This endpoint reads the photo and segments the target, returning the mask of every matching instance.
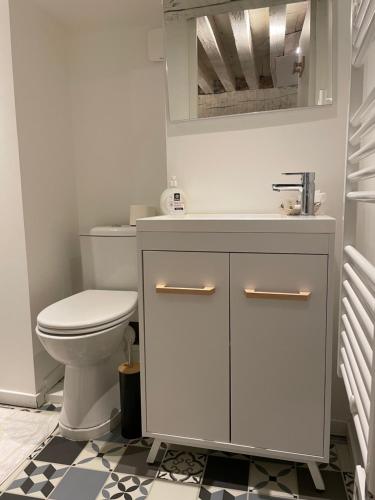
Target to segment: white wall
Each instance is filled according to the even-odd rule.
[[[286,181],[280,174],[284,171],[315,171],[317,175],[317,187],[329,194],[325,212],[337,218],[336,306],[338,305],[340,244],[342,229],[342,215],[346,136],[347,107],[349,90],[350,52],[350,0],[341,0],[336,3],[337,38],[339,42],[335,48],[337,68],[335,104],[330,107],[313,109],[282,111],[238,117],[210,119],[193,122],[168,124],[167,152],[168,160],[168,175],[175,175],[186,192],[188,201],[188,211],[277,212],[282,195],[271,191],[272,182]],[[346,418],[346,404],[342,384],[334,374],[333,399],[333,418]]]
[[[10,401],[7,391],[34,394],[35,390],[33,357],[32,352],[31,325],[25,239],[18,145],[16,123],[10,36],[10,25],[8,0],[0,0],[0,7],[0,169],[0,222],[1,226],[0,267],[1,284],[0,295],[0,321],[1,325],[0,344],[0,399],[4,402]]]
[[[42,388],[44,379],[58,365],[45,351],[34,332],[37,314],[48,305],[69,295],[79,287],[79,245],[77,208],[72,146],[71,122],[67,66],[67,36],[62,26],[31,1],[11,0],[10,7],[16,109],[18,129],[24,213],[32,327],[28,329],[28,335],[33,337],[36,384],[37,392]]]
[[[70,45],[70,79],[73,117],[75,166],[77,175],[77,190],[80,230],[84,231],[96,225],[128,223],[130,204],[147,204],[159,207],[159,198],[166,181],[164,67],[162,63],[149,62],[147,56],[147,30],[161,26],[161,8],[156,4],[145,9],[143,24],[133,25],[120,24],[89,31],[71,33]]]
[[[41,346],[34,332],[37,314],[46,306],[80,289],[79,228],[83,231],[95,225],[127,223],[130,203],[157,205],[166,181],[164,66],[147,60],[147,30],[161,25],[161,5],[154,2],[140,7],[137,2],[125,4],[114,1],[103,12],[104,17],[97,13],[93,4],[88,9],[82,4],[61,2],[53,4],[39,0],[0,0],[1,83],[0,138],[6,146],[0,150],[2,180],[0,185],[4,240],[9,246],[1,245],[0,259],[3,293],[0,311],[3,329],[0,357],[0,401],[5,401],[1,390],[37,393],[62,370]],[[120,9],[116,21],[111,8]]]

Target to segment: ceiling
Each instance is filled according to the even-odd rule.
[[[132,25],[141,25],[146,24],[155,23],[155,27],[162,24],[162,14],[161,3],[157,0],[26,0],[33,1],[58,20],[71,29],[83,29],[89,27],[113,23],[122,23]]]

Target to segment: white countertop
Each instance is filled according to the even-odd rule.
[[[263,232],[288,233],[334,233],[336,222],[334,218],[327,216],[289,216],[280,214],[228,213],[224,213],[198,214],[189,214],[182,216],[160,216],[141,219],[137,219],[137,232],[160,231],[187,232]]]

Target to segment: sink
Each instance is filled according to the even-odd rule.
[[[199,213],[195,214],[188,214],[181,217],[182,219],[193,220],[236,220],[243,219],[250,220],[259,219],[266,220],[270,219],[272,220],[287,217],[282,214],[277,214],[243,213]],[[164,217],[169,217],[168,215]]]
[[[137,232],[152,231],[198,232],[246,232],[305,233],[332,233],[335,229],[335,219],[328,216],[290,216],[281,214],[265,213],[194,213],[181,216],[160,216],[141,219],[137,221]]]

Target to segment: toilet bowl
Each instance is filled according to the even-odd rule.
[[[130,319],[136,310],[137,302],[137,292],[127,291],[95,290],[87,290],[50,305],[40,313],[37,320],[36,333],[47,352],[56,360],[65,365],[64,397],[60,420],[60,429],[63,436],[75,440],[83,440],[94,439],[104,434],[116,426],[119,420],[120,410],[117,366],[125,360],[124,335]]]

